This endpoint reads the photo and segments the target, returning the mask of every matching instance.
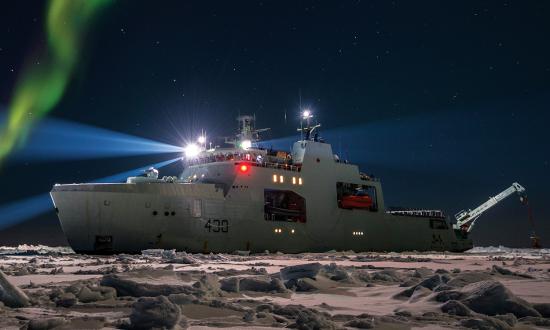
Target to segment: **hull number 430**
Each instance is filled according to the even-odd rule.
[[[228,220],[210,219],[206,222],[206,223],[204,228],[209,232],[219,233],[219,232],[223,233],[227,233],[229,227]]]

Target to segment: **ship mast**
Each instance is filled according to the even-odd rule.
[[[255,116],[247,115],[241,115],[236,118],[238,122],[238,131],[236,135],[232,138],[225,138],[225,143],[228,144],[245,149],[251,148],[253,143],[260,141],[259,133],[264,132],[270,130],[270,128],[266,128],[256,129],[255,124],[256,119]]]
[[[321,124],[317,124],[313,126],[311,126],[310,122],[313,117],[313,115],[310,110],[306,109],[301,113],[300,128],[296,129],[301,133],[301,140],[303,141],[312,140],[317,141],[318,139],[317,134],[313,134],[314,130],[315,130],[321,127]],[[304,126],[304,120],[306,125]],[[305,138],[304,136],[305,133]]]

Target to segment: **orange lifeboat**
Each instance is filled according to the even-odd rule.
[[[349,196],[343,196],[341,200],[341,206],[342,208],[351,209],[369,209],[373,206],[373,202],[371,197],[367,195],[351,195]]]

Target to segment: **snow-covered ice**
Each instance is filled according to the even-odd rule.
[[[371,328],[418,329],[461,328],[550,328],[550,251],[500,247],[476,248],[465,253],[369,253],[339,252],[290,254],[192,254],[171,250],[148,250],[139,255],[94,256],[74,254],[70,248],[21,245],[17,247],[0,247],[0,269],[6,276],[5,288],[12,293],[15,285],[29,302],[18,307],[6,300],[0,307],[0,328],[54,328],[65,329],[88,328],[181,328],[202,329],[213,327],[268,329],[287,327],[302,329]]]

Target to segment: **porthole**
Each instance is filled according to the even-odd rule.
[[[155,217],[158,213],[156,210],[152,212],[152,213]]]
[[[164,214],[165,216],[169,216],[170,213],[167,211],[165,211]]]
[[[175,211],[172,211],[171,214],[173,216],[177,215],[176,214]]]

